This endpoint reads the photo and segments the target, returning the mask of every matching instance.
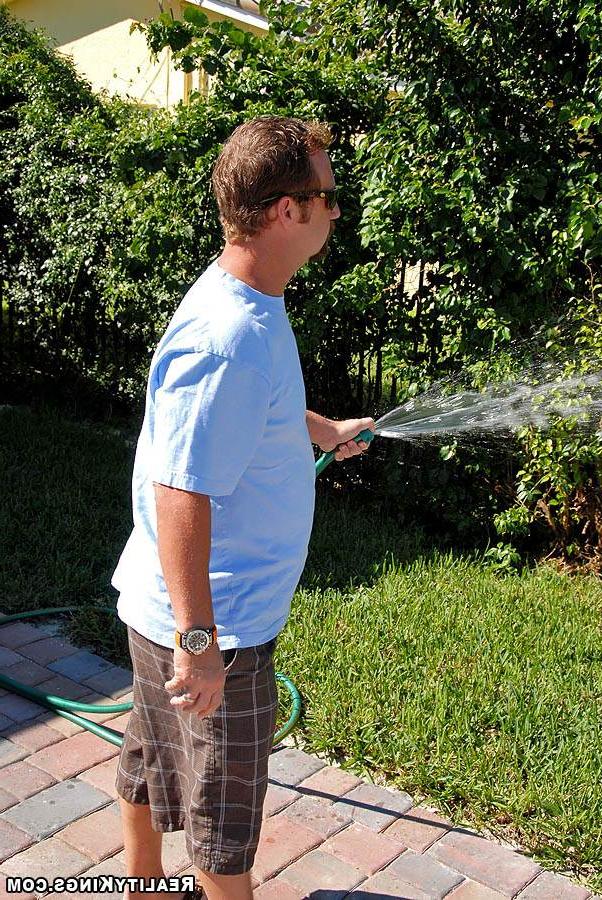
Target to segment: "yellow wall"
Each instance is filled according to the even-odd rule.
[[[78,70],[92,85],[94,89],[129,97],[145,104],[169,107],[186,98],[188,90],[203,88],[203,79],[186,77],[183,72],[174,68],[167,49],[156,62],[152,61],[143,33],[137,32],[129,33],[133,21],[144,21],[159,15],[158,0],[97,0],[93,2],[78,0],[9,0],[10,11],[19,18],[45,29],[54,41],[59,51],[72,57]],[[207,9],[202,9],[211,21],[228,17]],[[172,5],[175,16],[181,16],[181,4],[176,0]],[[261,34],[261,29],[237,23]]]

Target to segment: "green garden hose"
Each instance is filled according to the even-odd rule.
[[[106,741],[121,747],[124,738],[119,731],[82,717],[77,713],[83,713],[100,715],[127,712],[134,708],[131,701],[101,705],[84,704],[47,693],[19,682],[6,675],[0,674],[0,686],[15,693],[19,694],[53,711]],[[294,683],[285,675],[276,672],[276,678],[289,692],[291,699],[291,712],[287,722],[275,733],[274,744],[278,743],[292,731],[300,716],[302,705],[301,697]],[[77,611],[79,606],[65,606],[32,610],[0,617],[0,627],[10,622],[37,617]],[[316,463],[316,475],[320,474],[323,470],[334,458],[334,451],[322,455]],[[354,439],[369,442],[375,435],[370,431],[363,431]],[[115,607],[97,607],[102,611],[116,614]]]
[[[131,701],[101,705],[86,704],[66,699],[23,684],[6,675],[0,674],[0,686],[19,694],[51,710],[118,747],[123,744],[123,736],[119,731],[82,717],[77,713],[83,713],[100,715],[127,712],[134,708]],[[291,697],[291,713],[288,720],[276,734],[273,743],[277,743],[287,736],[297,723],[301,712],[301,697],[294,683],[285,675],[277,672],[276,677],[287,689]],[[33,610],[5,616],[0,619],[0,627],[10,622],[45,615],[54,615],[78,610],[77,605]],[[98,607],[99,610],[115,614],[117,610],[113,607]]]

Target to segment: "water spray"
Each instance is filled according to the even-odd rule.
[[[602,373],[591,374],[535,384],[520,381],[499,385],[489,385],[482,391],[463,391],[448,395],[443,394],[439,385],[387,413],[376,421],[374,431],[364,429],[353,440],[369,443],[377,436],[409,441],[450,434],[514,431],[527,425],[542,430],[549,427],[554,418],[573,418],[585,429],[600,428],[600,423],[593,420],[602,413]],[[334,459],[334,450],[321,455],[316,464],[316,476]]]

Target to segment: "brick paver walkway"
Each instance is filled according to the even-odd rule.
[[[430,809],[414,806],[410,795],[368,783],[290,746],[283,746],[273,753],[262,837],[254,869],[256,900],[313,900],[419,898],[461,900],[500,900],[504,898],[564,900],[593,900],[591,892],[557,875],[544,871],[531,859],[465,829],[455,828]],[[9,692],[0,691],[0,898],[37,896],[6,893],[6,876],[55,878],[82,875],[125,875],[119,813],[114,786],[118,749],[61,717]],[[131,699],[131,674],[28,623],[13,623],[0,627],[0,671],[19,681],[71,699],[102,703],[107,697]],[[167,874],[186,873],[191,869],[181,832],[164,835],[164,866]],[[123,732],[129,714],[93,718]],[[118,893],[80,896],[120,897]]]

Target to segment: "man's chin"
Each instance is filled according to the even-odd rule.
[[[330,251],[330,238],[328,238],[320,250],[309,258],[309,262],[315,262],[324,260],[328,255]]]

